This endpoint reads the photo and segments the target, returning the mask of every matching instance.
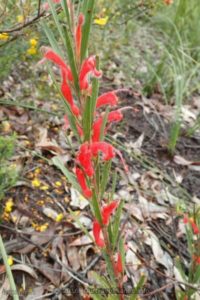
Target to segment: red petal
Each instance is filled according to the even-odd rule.
[[[105,105],[115,106],[117,104],[118,100],[118,99],[114,92],[107,92],[109,93],[105,93],[99,97],[98,96],[96,107],[97,108],[102,106]]]
[[[87,187],[86,183],[85,176],[82,170],[77,167],[76,168],[76,173],[77,179],[80,185],[83,192],[83,195],[87,198],[91,198],[92,194],[92,191]]]
[[[116,269],[118,273],[122,273],[123,271],[123,267],[122,258],[120,253],[118,253],[116,265]]]
[[[114,201],[109,204],[103,207],[102,212],[102,221],[104,225],[108,225],[109,224],[109,220],[111,215],[115,210],[117,207],[119,203],[118,201]]]
[[[87,176],[92,177],[94,174],[94,170],[92,162],[92,155],[88,142],[86,142],[80,146],[79,152],[77,156],[77,162],[82,166],[84,170],[87,175]]]
[[[93,233],[95,241],[97,245],[97,246],[101,247],[101,248],[105,246],[105,244],[104,240],[100,237],[101,233],[101,227],[99,223],[95,220],[93,223]]]
[[[76,30],[75,38],[76,48],[76,54],[79,59],[80,57],[81,44],[82,38],[82,26],[84,22],[84,15],[81,13],[79,16],[78,20],[78,24]]]
[[[113,146],[112,145],[105,142],[95,142],[91,144],[91,151],[93,155],[93,156],[97,156],[99,152],[102,152],[103,154],[103,160],[108,160],[112,159],[115,155],[115,151]]]
[[[193,230],[194,235],[195,234],[199,234],[200,232],[200,231],[196,224],[194,223],[196,222],[190,222]]]
[[[90,73],[94,76],[96,77],[100,77],[102,73],[96,69],[96,61],[95,56],[90,56],[90,57],[84,60],[82,64],[80,72],[79,79],[80,88],[81,90],[88,89],[89,85],[88,80],[88,78],[87,78]]]

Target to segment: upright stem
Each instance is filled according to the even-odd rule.
[[[117,272],[114,259],[113,251],[112,251],[108,235],[107,227],[104,226],[102,229],[104,239],[106,247],[106,251],[112,265],[113,272],[115,276],[115,280],[119,291],[119,294],[120,300],[124,300],[123,288],[121,279],[118,273]]]

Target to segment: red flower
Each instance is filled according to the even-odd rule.
[[[104,241],[101,237],[101,235],[102,233],[100,224],[95,220],[93,223],[93,233],[95,241],[97,245],[97,246],[101,247],[101,248],[105,246],[105,242]]]
[[[92,155],[90,147],[88,143],[89,142],[86,142],[80,146],[79,152],[77,156],[77,161],[82,167],[87,175],[87,176],[92,177],[94,174],[94,170],[92,162]]]
[[[199,228],[198,227],[194,221],[192,220],[190,220],[191,227],[192,227],[194,235],[195,234],[199,234],[200,232]]]
[[[89,73],[90,74],[95,77],[100,77],[102,73],[96,69],[96,61],[95,56],[90,56],[90,57],[84,60],[82,64],[79,76],[79,80],[80,88],[81,90],[85,90],[89,88],[88,77]]]
[[[97,98],[97,101],[96,108],[98,108],[104,105],[116,106],[115,105],[117,104],[118,100],[118,99],[115,93],[113,92],[108,92],[101,95],[101,96]]]
[[[93,127],[93,132],[92,141],[95,142],[99,141],[100,140],[101,130],[103,123],[103,117],[100,117],[94,122]],[[120,110],[116,110],[109,113],[107,119],[108,123],[115,122],[116,122],[120,121],[123,117],[122,112],[121,114]],[[104,132],[105,135],[107,129],[107,127]]]
[[[68,80],[73,81],[73,78],[72,73],[69,67],[70,66],[67,66],[61,57],[50,48],[48,47],[43,47],[42,49],[44,52],[44,58],[49,60],[51,61],[58,66],[61,70],[61,71],[65,73]]]
[[[103,207],[101,214],[102,214],[102,221],[104,225],[108,225],[109,223],[109,221],[110,217],[117,207],[119,203],[118,201],[114,201],[109,204]]]
[[[122,273],[123,271],[123,267],[122,258],[120,253],[117,254],[117,258],[116,267],[115,265],[116,270],[118,273]]]
[[[87,198],[91,198],[92,194],[92,192],[87,186],[85,177],[84,173],[80,168],[76,167],[76,173],[77,179],[80,185],[83,192],[83,195]]]
[[[62,78],[61,91],[64,97],[67,101],[69,104],[74,115],[78,116],[80,113],[79,109],[74,103],[72,95],[71,90],[67,82],[67,76],[66,72],[62,70]]]
[[[93,156],[97,156],[99,152],[102,152],[103,156],[102,155],[103,160],[107,161],[108,160],[112,159],[115,155],[115,151],[113,146],[111,144],[104,142],[95,142],[91,144],[90,149],[91,147],[91,151],[93,155]]]
[[[189,221],[188,215],[184,215],[183,222],[185,224],[187,224]]]
[[[81,13],[79,16],[78,20],[78,24],[76,30],[75,37],[76,49],[76,53],[78,60],[80,57],[81,46],[82,36],[82,27],[84,23],[84,15]]]

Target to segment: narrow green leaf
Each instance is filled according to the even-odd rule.
[[[12,273],[10,265],[8,263],[8,259],[5,247],[4,246],[3,241],[1,235],[0,236],[0,253],[2,256],[8,278],[10,286],[10,290],[12,291],[12,296],[13,300],[19,300],[19,296],[18,295],[17,290],[14,279]],[[7,297],[6,298],[7,300]]]
[[[145,278],[146,280],[145,276],[141,276],[141,277],[137,285],[134,289],[129,299],[130,300],[136,300],[140,290],[143,286],[145,282]]]
[[[102,224],[102,221],[100,209],[97,199],[96,195],[94,194],[96,193],[93,193],[92,202],[91,202],[95,217],[100,224]]]
[[[123,204],[124,206],[124,201],[121,201],[114,216],[113,228],[112,233],[113,233],[112,236],[112,241],[113,249],[115,249],[117,241],[118,241],[119,233],[120,220],[122,212]]]
[[[93,271],[92,270],[92,274],[91,274],[100,286],[101,287],[106,288],[104,289],[109,289],[111,287],[109,282],[106,277],[101,276],[97,273]]]
[[[71,23],[69,11],[67,4],[67,1],[66,0],[62,0],[61,3],[62,7],[66,17],[67,23],[70,29]]]
[[[104,139],[105,134],[104,133],[106,126],[108,116],[109,110],[109,106],[108,108],[107,106],[106,111],[103,117],[102,127],[101,128],[100,141],[103,141]]]
[[[89,37],[90,33],[91,25],[92,21],[93,13],[95,2],[95,0],[88,0],[87,3],[87,5],[84,3],[83,9],[84,7],[85,22],[83,26],[82,42],[81,49],[81,60],[82,62],[85,58],[87,53]]]
[[[68,58],[71,69],[73,76],[74,80],[74,84],[79,98],[80,91],[79,86],[79,82],[77,70],[74,54],[73,47],[72,48],[72,43],[69,32],[67,28],[65,28],[65,43],[66,45]]]
[[[62,172],[66,177],[70,183],[71,183],[74,188],[80,192],[81,192],[80,186],[78,184],[76,180],[76,178],[74,174],[72,172],[68,171],[68,170],[64,165],[61,159],[60,158],[55,156],[55,157],[52,158],[52,161],[55,166],[62,171]]]
[[[110,175],[110,171],[112,162],[111,160],[107,162],[103,165],[102,172],[102,174],[100,188],[100,198],[102,199],[106,189]]]
[[[91,97],[88,96],[86,100],[85,107],[83,114],[83,125],[84,137],[84,141],[90,141],[91,135]]]
[[[83,0],[82,9],[81,9],[84,15],[86,12],[86,11],[88,4],[88,0]]]
[[[193,283],[200,283],[200,265],[197,265],[193,279]]]
[[[62,27],[59,20],[58,15],[55,8],[55,5],[51,0],[47,0],[51,10],[51,12],[53,16],[53,18],[54,20],[58,31],[64,45],[65,45],[65,39]]]
[[[113,199],[114,193],[116,189],[117,178],[118,176],[117,177],[117,172],[115,171],[113,175],[112,182],[112,188],[110,197],[109,198],[111,202]]]
[[[121,255],[123,268],[124,270],[125,262],[125,243],[124,238],[121,238],[119,242],[119,251]]]
[[[110,258],[105,251],[105,250],[102,251],[103,255],[103,256],[106,262],[107,268],[108,273],[110,278],[112,287],[114,286],[116,289],[117,284],[116,286],[115,276],[112,265]]]
[[[50,44],[54,51],[60,55],[62,58],[63,56],[63,55],[60,49],[59,48],[58,42],[56,40],[52,31],[46,24],[42,19],[40,22],[42,26],[42,28],[46,35],[48,39]]]

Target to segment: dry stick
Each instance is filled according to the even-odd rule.
[[[158,293],[159,293],[164,290],[168,287],[174,284],[175,283],[171,282],[163,286],[162,287],[155,290],[151,292],[144,294],[140,295],[143,297],[146,297],[154,295]]]

